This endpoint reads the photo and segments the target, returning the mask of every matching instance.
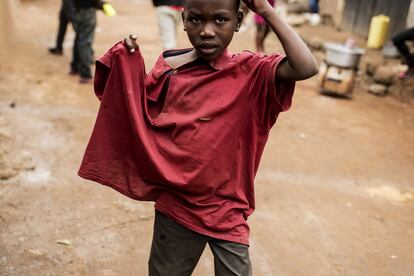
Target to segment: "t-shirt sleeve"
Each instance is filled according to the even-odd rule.
[[[259,53],[247,52],[250,54],[245,63],[249,80],[249,92],[252,105],[252,109],[260,124],[268,131],[275,123],[279,113],[287,110],[290,108],[295,87],[295,81],[290,81],[276,78],[276,70],[282,63],[286,61],[286,57],[278,54],[266,55]]]
[[[119,48],[124,46],[122,42],[119,42],[116,44],[106,52],[103,56],[96,60],[95,72],[94,81],[94,91],[99,100],[102,100],[103,95],[108,78],[112,68],[113,68],[114,55]]]

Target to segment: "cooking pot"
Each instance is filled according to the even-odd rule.
[[[324,44],[326,51],[326,55],[325,59],[328,64],[337,66],[342,67],[351,68],[355,68],[358,66],[361,55],[365,53],[365,50],[357,47],[348,47],[342,44],[336,43],[328,42]]]

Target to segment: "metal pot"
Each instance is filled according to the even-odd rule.
[[[327,63],[333,65],[341,67],[350,68],[355,68],[358,66],[361,55],[365,53],[365,50],[357,47],[348,47],[342,44],[329,42],[324,44],[324,46],[326,49],[326,55],[325,59]]]

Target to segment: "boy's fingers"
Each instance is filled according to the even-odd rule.
[[[124,43],[128,51],[131,53],[135,52],[135,49],[131,39],[128,37],[127,37],[124,39]]]
[[[136,41],[137,40],[137,36],[134,34],[130,34],[129,36],[131,39],[132,40]]]
[[[132,51],[135,51],[135,49],[138,49],[138,45],[136,41],[137,41],[137,36],[134,34],[130,34],[129,37],[131,41],[132,45],[132,47],[134,50]]]

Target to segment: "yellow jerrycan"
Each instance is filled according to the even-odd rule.
[[[370,48],[376,49],[380,48],[385,44],[388,34],[390,19],[389,17],[382,14],[372,17],[369,30],[367,46]]]

